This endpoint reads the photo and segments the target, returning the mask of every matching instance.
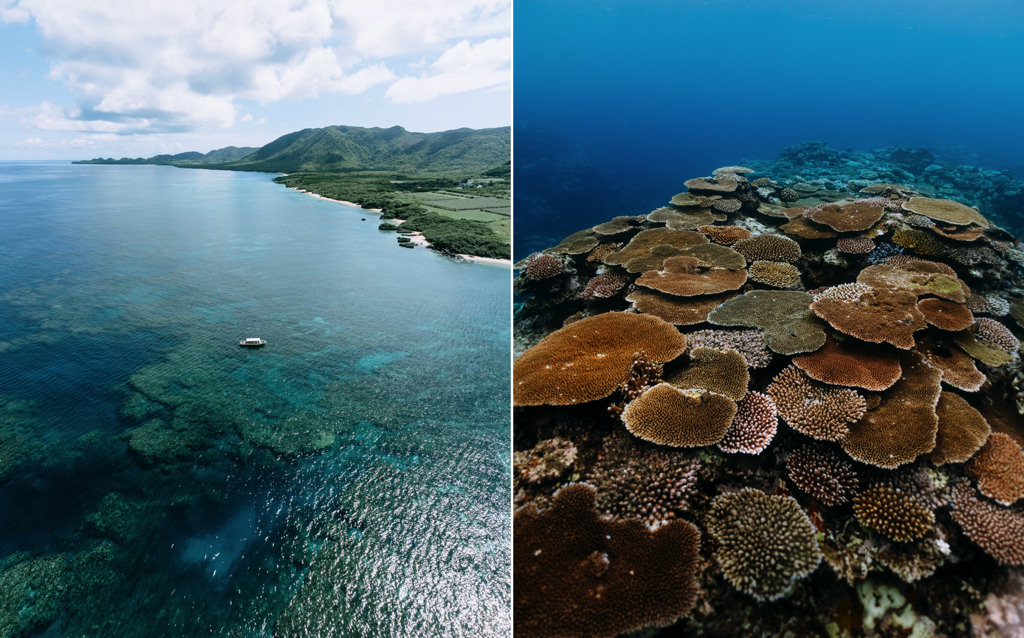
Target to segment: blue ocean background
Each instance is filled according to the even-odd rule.
[[[0,623],[5,635],[190,636],[506,636],[510,630],[508,268],[454,262],[424,249],[400,249],[369,212],[292,191],[271,182],[272,175],[150,166],[88,166],[58,162],[0,163]],[[269,344],[260,350],[241,349],[238,340],[261,335]]]
[[[517,259],[556,243],[562,236],[617,215],[643,214],[665,203],[689,178],[709,174],[716,167],[757,159],[772,160],[785,146],[820,140],[834,148],[860,150],[901,146],[945,151],[960,162],[1008,172],[1024,180],[1024,39],[1024,4],[1005,0],[975,2],[898,0],[846,2],[717,0],[713,2],[537,0],[515,3],[514,98],[515,252]],[[1024,235],[1024,220],[1015,231]]]

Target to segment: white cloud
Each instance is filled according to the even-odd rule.
[[[31,120],[42,128],[128,135],[230,127],[241,114],[236,100],[247,99],[262,103],[315,97],[326,93],[358,94],[389,83],[388,98],[395,102],[419,101],[444,94],[509,84],[508,58],[496,49],[509,48],[510,0],[373,0],[155,0],[141,3],[134,0],[0,0],[0,22],[33,20],[45,41],[39,52],[50,60],[50,78],[69,88],[77,105],[61,109],[49,104]],[[428,59],[437,59],[419,78],[400,78],[407,58]]]
[[[385,96],[395,102],[422,102],[444,95],[508,85],[511,78],[511,38],[504,37],[473,44],[464,40],[445,51],[430,67],[428,71],[418,77],[402,78],[390,85]]]
[[[30,14],[24,9],[17,6],[18,0],[0,0],[0,21],[7,22],[25,22],[29,20]]]

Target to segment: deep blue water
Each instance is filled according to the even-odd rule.
[[[62,163],[0,163],[0,578],[6,592],[32,590],[36,606],[19,621],[48,635],[401,636],[499,636],[509,632],[509,271],[487,265],[454,263],[423,249],[400,249],[370,213],[287,190],[268,175],[141,166],[81,166]],[[258,334],[270,342],[261,350],[240,349],[237,340]]]
[[[1024,128],[1019,120],[1024,104],[1024,36],[1024,4],[1010,0],[969,3],[956,1],[866,0],[855,2],[780,1],[536,0],[515,6],[515,251],[518,257],[552,244],[544,242],[616,215],[646,213],[682,189],[682,181],[746,159],[772,159],[786,145],[821,140],[840,150],[903,146],[932,148],[967,147],[995,169],[1007,169],[1024,179]]]

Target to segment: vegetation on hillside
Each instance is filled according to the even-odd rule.
[[[502,177],[511,152],[510,127],[483,129],[460,129],[430,133],[410,132],[399,126],[387,128],[368,128],[349,126],[331,126],[317,129],[306,129],[287,134],[259,148],[228,147],[203,154],[195,152],[139,158],[98,158],[80,163],[117,164],[163,164],[176,166],[271,172],[326,172],[379,170],[436,174],[480,173],[493,169]]]

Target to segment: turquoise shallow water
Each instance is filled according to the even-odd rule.
[[[0,627],[15,626],[14,635],[152,635],[310,636],[501,635],[509,632],[508,270],[450,261],[422,249],[399,249],[371,214],[283,189],[269,175],[138,166],[79,166],[55,163],[0,163],[0,583]],[[240,349],[237,340],[256,334],[269,340],[261,350]],[[26,609],[20,591],[34,592]]]

